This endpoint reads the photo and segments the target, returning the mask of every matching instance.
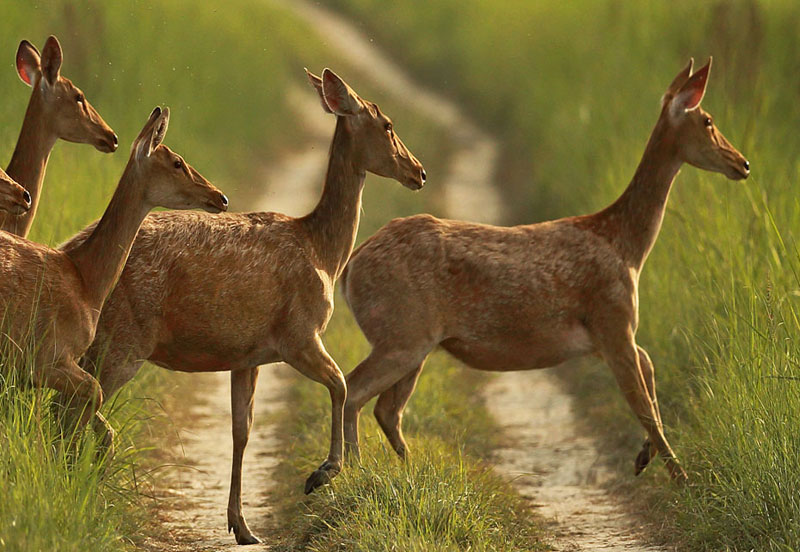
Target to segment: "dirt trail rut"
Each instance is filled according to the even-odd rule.
[[[224,373],[177,374],[179,388],[193,388],[191,405],[182,405],[176,400],[176,407],[183,410],[179,415],[178,427],[181,449],[174,452],[175,462],[182,466],[167,477],[168,488],[158,491],[160,520],[165,530],[165,536],[147,543],[149,549],[170,552],[241,551],[233,536],[226,531],[226,514],[231,468],[232,446],[230,409],[230,374]],[[303,150],[285,153],[280,162],[265,169],[261,177],[266,189],[259,199],[249,205],[232,205],[239,210],[258,211],[277,211],[296,216],[309,211],[317,201],[327,161],[327,149],[330,136],[330,118],[325,115],[311,91],[289,88],[287,104],[294,111],[309,140]],[[243,474],[243,512],[252,531],[265,543],[269,542],[273,503],[270,494],[273,487],[272,472],[279,462],[279,441],[270,419],[284,405],[285,377],[292,369],[284,364],[261,366],[255,397],[255,421],[244,459]],[[248,552],[271,550],[267,544],[245,547]]]
[[[571,398],[563,389],[552,371],[529,371],[496,375],[486,391],[487,404],[508,438],[509,445],[497,452],[497,471],[513,478],[515,487],[530,501],[545,518],[552,519],[556,537],[555,548],[562,551],[655,552],[660,550],[642,545],[618,501],[601,486],[611,476],[598,460],[599,454],[594,442],[579,429]],[[320,31],[324,42],[334,48],[385,93],[407,104],[447,130],[453,141],[454,152],[443,180],[431,174],[431,180],[444,188],[446,212],[450,217],[490,223],[502,223],[504,216],[502,201],[495,186],[494,177],[499,148],[497,141],[480,129],[453,103],[416,83],[374,45],[372,40],[337,13],[305,0],[278,0],[280,4],[294,11]]]

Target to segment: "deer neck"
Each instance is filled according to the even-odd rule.
[[[340,275],[352,252],[359,224],[362,193],[366,174],[364,169],[359,168],[357,161],[358,152],[347,118],[339,116],[337,120],[336,128],[330,150],[328,167],[321,198],[312,212],[301,219],[301,223],[305,226],[309,233],[319,268],[327,273],[334,282]]]
[[[30,99],[18,140],[17,144],[6,172],[30,193],[32,202],[30,210],[21,216],[0,215],[0,229],[24,237],[28,234],[39,203],[41,189],[49,156],[57,140],[57,136],[48,129],[47,121],[42,108],[40,95],[34,92]]]
[[[66,252],[81,275],[90,306],[99,313],[106,298],[113,288],[124,267],[136,235],[142,222],[152,207],[145,200],[143,187],[137,183],[136,169],[131,161],[127,167],[104,214],[89,237],[80,245]]]
[[[605,234],[627,263],[638,271],[642,268],[658,236],[662,223],[668,198],[673,182],[683,164],[678,155],[677,144],[667,122],[661,118],[657,124],[649,140],[644,153],[631,182],[618,200],[605,210],[598,213],[598,229]]]

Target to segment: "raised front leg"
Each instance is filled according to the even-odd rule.
[[[259,539],[252,534],[242,513],[241,490],[241,479],[243,455],[248,441],[254,417],[254,397],[259,368],[255,367],[250,369],[231,371],[231,396],[232,418],[233,452],[232,469],[229,502],[227,512],[229,532],[233,531],[238,545],[259,544]]]
[[[308,494],[318,487],[328,482],[341,471],[343,454],[343,411],[347,393],[345,379],[340,369],[326,351],[319,336],[315,336],[311,342],[298,349],[289,351],[283,355],[285,361],[305,376],[326,386],[330,394],[332,406],[332,416],[330,450],[327,459],[311,475],[307,480],[305,486],[305,493]]]
[[[628,335],[616,341],[612,339],[604,343],[602,354],[614,374],[621,391],[632,409],[649,436],[649,440],[664,459],[671,476],[675,480],[683,481],[687,479],[686,473],[679,464],[675,455],[665,437],[656,406],[649,393],[647,384],[640,366],[641,357],[632,335]]]

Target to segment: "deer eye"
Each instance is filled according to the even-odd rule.
[[[704,121],[705,126],[707,127],[711,127],[713,123],[712,124],[712,120],[710,117],[706,117]]]
[[[181,160],[176,160],[174,163],[174,167],[177,169],[181,169],[183,166],[183,164]]]
[[[393,126],[391,122],[387,122],[385,125],[385,131],[391,133],[393,129]]]
[[[75,98],[76,103],[82,103],[84,102],[84,98],[83,94],[79,93],[78,93]]]

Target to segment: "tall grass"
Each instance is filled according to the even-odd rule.
[[[783,1],[652,2],[464,2],[452,0],[381,5],[361,0],[331,0],[332,4],[359,17],[380,40],[427,81],[473,106],[473,113],[504,140],[506,157],[500,186],[511,200],[512,222],[529,222],[596,210],[610,203],[630,180],[658,112],[658,101],[670,80],[691,55],[700,63],[713,54],[714,63],[704,104],[722,131],[752,161],[752,177],[744,183],[729,183],[723,177],[686,167],[677,178],[662,232],[640,282],[641,323],[637,341],[650,351],[656,366],[660,404],[670,439],[693,478],[683,491],[669,484],[657,463],[632,490],[650,509],[670,542],[678,541],[688,550],[795,550],[800,549],[796,420],[800,412],[797,358],[800,342],[797,314],[798,281],[796,237],[800,213],[795,185],[800,174],[797,162],[800,78],[797,73],[800,12],[796,3]],[[589,421],[622,449],[626,479],[642,436],[606,368],[597,365],[570,379]]]

